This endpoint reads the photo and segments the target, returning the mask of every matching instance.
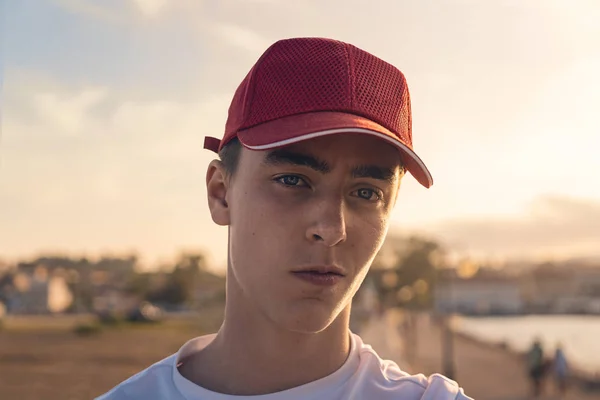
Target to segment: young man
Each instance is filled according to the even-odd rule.
[[[204,147],[219,153],[220,159],[209,163],[206,179],[208,203],[214,223],[228,227],[227,299],[224,323],[217,334],[192,339],[177,352],[122,383],[99,399],[123,400],[128,399],[242,399],[267,400],[326,399],[469,400],[456,383],[441,376],[407,375],[393,362],[380,359],[374,350],[348,329],[352,301],[385,237],[402,178],[407,170],[425,187],[433,185],[430,173],[412,149],[410,96],[403,74],[393,66],[347,43],[321,38],[301,38],[278,41],[267,50],[248,73],[233,97],[223,139],[207,138]]]

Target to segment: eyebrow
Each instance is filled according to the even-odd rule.
[[[354,178],[369,178],[384,181],[392,185],[397,179],[396,172],[397,168],[391,168],[383,167],[372,165],[363,165],[352,168],[351,175]]]
[[[278,149],[270,152],[265,156],[264,163],[268,165],[288,165],[305,166],[324,174],[331,172],[331,168],[328,163],[313,156],[282,149]],[[352,168],[351,175],[354,178],[369,178],[383,181],[392,184],[397,180],[396,168],[390,168],[373,165],[360,165]]]
[[[289,165],[306,166],[320,173],[330,173],[331,168],[328,163],[313,156],[281,149],[280,149],[269,152],[265,157],[264,162],[268,165]]]

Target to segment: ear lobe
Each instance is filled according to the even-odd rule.
[[[209,165],[207,170],[206,179],[207,196],[208,204],[212,219],[217,225],[226,226],[230,224],[230,210],[226,198],[228,190],[228,182],[227,175],[223,166],[219,160],[213,160]]]

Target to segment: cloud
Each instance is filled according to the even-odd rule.
[[[77,175],[77,171],[107,170],[103,158],[110,155],[111,166],[118,165],[130,172],[136,173],[162,164],[166,167],[197,162],[195,158],[201,151],[204,134],[219,135],[224,126],[230,96],[216,94],[211,98],[192,101],[140,100],[114,89],[81,85],[75,89],[53,84],[43,87],[43,81],[38,81],[38,85],[20,85],[13,82],[7,88],[4,124],[5,150],[7,156],[26,170],[31,163],[62,159],[77,164],[70,175]],[[79,190],[89,189],[94,184],[92,180]],[[25,156],[31,158],[29,165],[24,163]],[[52,168],[37,172],[50,173]],[[121,177],[128,174],[120,171]],[[135,180],[138,176],[130,176]]]
[[[525,214],[502,218],[485,217],[454,220],[439,224],[432,230],[450,244],[465,250],[481,253],[510,256],[523,255],[541,255],[568,256],[581,254],[600,255],[600,201],[579,199],[561,196],[542,196],[533,201]]]
[[[263,53],[271,43],[265,38],[255,31],[245,28],[241,26],[227,23],[219,23],[214,25],[215,32],[227,43],[241,49],[255,53]]]
[[[225,244],[225,233],[213,224],[205,205],[204,173],[207,164],[215,155],[202,148],[205,134],[219,136],[223,130],[230,96],[216,94],[209,98],[185,101],[140,100],[114,89],[83,86],[66,88],[52,81],[45,85],[41,79],[34,84],[27,80],[20,85],[12,80],[5,95],[8,105],[3,120],[2,165],[0,172],[0,231],[1,255],[12,257],[45,249],[95,253],[104,249],[123,251],[134,248],[151,258],[172,255],[181,247],[194,248],[209,244],[216,249]]]
[[[97,2],[85,0],[53,0],[54,3],[69,12],[76,14],[81,15],[105,22],[110,23],[125,23],[127,18],[124,18],[123,10],[119,10],[103,5],[98,5]]]
[[[43,92],[34,94],[32,100],[32,106],[37,118],[44,124],[52,125],[57,133],[63,135],[76,135],[80,134],[84,131],[89,110],[96,105],[106,97],[107,93],[106,89],[102,88],[86,88],[74,95],[60,95],[56,93],[48,92]]]
[[[132,0],[133,2],[138,8],[144,16],[150,18],[158,16],[168,5],[169,2],[166,0]]]
[[[147,19],[154,19],[164,14],[172,5],[168,0],[132,0],[120,2],[118,7],[108,5],[98,5],[102,3],[90,0],[53,0],[55,4],[72,13],[92,18],[101,21],[109,23],[128,23],[136,15],[132,10],[137,10],[141,16]],[[190,2],[179,2],[179,5],[186,5]]]

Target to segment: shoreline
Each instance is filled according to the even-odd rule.
[[[437,372],[458,382],[467,395],[479,400],[514,400],[531,398],[531,384],[522,354],[497,343],[491,343],[455,330],[448,330],[444,328],[445,319],[425,311],[397,310],[404,315],[403,322],[397,329],[397,334],[401,341],[403,350],[399,359],[403,364],[403,369],[412,374],[422,373],[427,376]],[[600,400],[600,391],[581,380],[577,379],[571,380],[564,400]],[[548,400],[559,398],[556,383],[551,375],[547,375],[543,385],[543,395],[540,399]]]
[[[518,361],[522,361],[526,355],[526,352],[515,349],[505,343],[499,342],[489,341],[471,334],[459,331],[453,329],[453,332],[456,337],[469,342],[479,347],[483,350],[495,349],[503,351]],[[573,383],[585,390],[593,392],[600,391],[600,373],[595,373],[574,367],[569,367],[569,380]],[[551,360],[551,357],[546,357],[547,360]]]

